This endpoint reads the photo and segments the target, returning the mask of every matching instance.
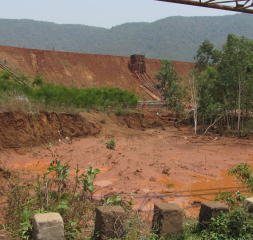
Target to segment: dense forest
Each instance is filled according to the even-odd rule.
[[[16,20],[0,19],[0,45],[50,50],[74,52],[98,54],[108,54],[124,56],[128,56],[134,53],[139,54],[145,54],[147,58],[164,59],[193,62],[193,58],[199,46],[205,39],[209,39],[213,43],[215,48],[222,50],[222,45],[225,41],[229,32],[238,36],[243,36],[253,39],[253,27],[250,23],[253,21],[253,16],[249,14],[235,14],[235,15],[208,17],[170,17],[150,23],[127,23],[108,29],[83,25],[65,24],[58,24],[47,22],[28,20]]]

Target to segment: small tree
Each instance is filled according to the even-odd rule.
[[[183,99],[185,95],[186,91],[186,89],[181,86],[180,83],[182,79],[177,74],[173,66],[172,65],[171,61],[166,60],[162,60],[161,69],[161,71],[156,73],[155,76],[157,79],[159,83],[158,82],[157,88],[161,90],[163,93],[164,98],[166,102],[167,108],[173,111],[173,114],[177,113],[178,114],[179,114],[183,111],[185,106],[183,102]]]

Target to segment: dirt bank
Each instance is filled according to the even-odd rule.
[[[40,111],[40,113],[36,114],[21,112],[6,112],[0,113],[0,149],[9,148],[15,148],[39,146],[46,143],[54,143],[60,141],[66,141],[66,137],[69,141],[73,138],[92,136],[98,135],[103,125],[100,120],[92,120],[92,122],[88,121],[84,113],[76,114],[70,114]],[[132,129],[141,130],[145,130],[146,128],[163,127],[169,124],[171,119],[168,117],[158,117],[151,113],[138,112],[126,113],[123,112],[117,116],[111,113],[111,119],[119,126],[125,126]]]
[[[44,112],[41,111],[39,114],[26,113],[22,112],[8,112],[0,113],[0,149],[9,148],[14,148],[38,146],[44,143],[54,142],[60,139],[66,139],[66,137],[70,139],[74,137],[82,137],[90,135],[97,135],[100,131],[100,126],[95,123],[91,123],[83,117],[79,115],[62,113],[60,114]]]
[[[50,51],[29,49],[3,46],[0,46],[0,60],[6,61],[6,64],[15,70],[20,71],[32,77],[41,72],[47,82],[51,82],[57,85],[62,84],[69,86],[85,87],[108,86],[118,87],[136,92],[137,95],[141,97],[145,92],[139,87],[140,83],[138,79],[132,74],[128,68],[128,62],[130,61],[130,57],[124,57],[108,55],[91,54],[87,54],[64,52]],[[153,77],[155,72],[160,71],[161,60],[153,59],[146,59],[146,66],[148,74]],[[185,62],[174,62],[175,69],[180,76],[186,77],[193,63]]]

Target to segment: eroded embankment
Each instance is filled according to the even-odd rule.
[[[21,112],[8,112],[0,113],[0,149],[7,148],[12,148],[32,146],[38,146],[44,143],[48,143],[59,139],[66,138],[81,137],[89,135],[97,135],[100,131],[100,126],[96,124],[90,122],[80,115],[72,114],[68,114],[62,113],[58,114],[54,112],[42,112],[42,111],[38,114],[27,113]]]
[[[9,148],[29,147],[38,146],[42,144],[57,141],[60,139],[79,137],[92,136],[99,134],[103,125],[99,123],[99,120],[88,121],[83,114],[72,114],[49,112],[41,111],[40,113],[36,114],[21,112],[6,112],[0,113],[0,149]],[[126,127],[137,130],[144,130],[145,128],[162,127],[167,125],[171,120],[167,117],[158,117],[152,114],[146,114],[139,112],[141,113],[133,113],[123,114],[119,116],[110,116],[118,126]]]

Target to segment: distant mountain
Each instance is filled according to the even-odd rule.
[[[193,58],[199,46],[205,39],[209,39],[214,44],[216,48],[221,49],[222,45],[225,41],[228,33],[233,33],[237,35],[243,35],[249,38],[253,38],[253,16],[249,14],[238,14],[234,15],[209,17],[170,17],[150,23],[128,23],[117,26],[110,29],[94,27],[84,25],[64,24],[58,24],[47,22],[28,20],[16,20],[0,19],[0,45],[50,50],[54,49],[59,51],[75,52],[97,54],[109,54],[123,56],[129,56],[132,54],[145,54],[147,58],[178,60],[179,61],[194,61]]]

